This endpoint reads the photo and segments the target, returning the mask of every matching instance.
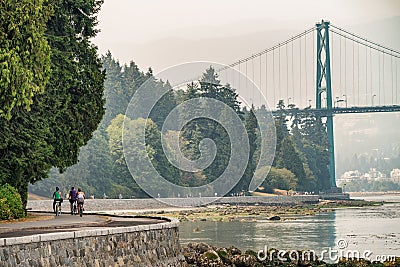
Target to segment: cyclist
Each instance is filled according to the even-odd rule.
[[[52,198],[53,196],[53,212],[55,212],[55,206],[56,202],[59,202],[61,208],[61,202],[62,204],[63,200],[62,194],[59,187],[57,185],[56,189],[55,193],[54,191]]]
[[[69,196],[68,196],[70,204],[71,210],[71,215],[73,215],[73,204],[76,203],[77,193],[77,192],[74,187],[72,187],[69,193]]]
[[[78,213],[80,213],[79,206],[80,203],[82,203],[82,208],[84,212],[84,203],[85,195],[84,193],[80,187],[78,187],[77,198],[78,209]]]

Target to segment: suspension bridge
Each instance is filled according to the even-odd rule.
[[[333,118],[335,114],[381,112],[400,112],[400,82],[398,81],[400,69],[400,52],[365,38],[332,24],[328,21],[317,22],[313,27],[274,46],[237,61],[218,70],[220,81],[229,83],[241,95],[247,95],[246,99],[250,99],[252,104],[256,107],[261,107],[263,96],[271,106],[274,113],[283,112],[273,108],[279,100],[284,102],[291,112],[315,112],[326,118],[328,142],[330,179],[332,188],[336,190]]]

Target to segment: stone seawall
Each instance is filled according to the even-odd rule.
[[[158,199],[89,199],[85,200],[85,209],[90,212],[109,211],[125,211],[130,210],[139,212],[149,210],[170,208],[176,206],[197,207],[209,204],[218,205],[226,204],[237,205],[253,205],[257,204],[262,205],[295,205],[303,203],[318,203],[319,195],[296,195],[294,196],[257,196],[235,197],[226,197],[220,198],[202,197],[180,198]],[[27,207],[36,211],[50,211],[52,206],[52,200],[34,200],[32,201],[28,201]],[[163,201],[173,204],[172,206],[165,203]],[[70,203],[66,202],[63,205],[67,204],[67,208]]]
[[[183,257],[181,254],[179,242],[179,220],[172,219],[173,220],[164,223],[126,227],[104,228],[55,233],[42,234],[10,238],[0,238],[0,258],[1,266],[31,266],[35,267],[44,266],[128,266],[185,266]]]

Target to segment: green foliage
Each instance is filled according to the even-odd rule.
[[[315,114],[308,114],[306,113],[301,116],[299,114],[293,121],[293,134],[296,146],[302,155],[304,161],[307,165],[307,176],[314,185],[310,186],[308,190],[324,190],[330,188],[329,173],[328,164],[329,166],[329,154],[327,149],[328,145],[326,126],[322,121],[321,117],[315,116]]]
[[[277,161],[276,168],[285,168],[291,171],[299,180],[299,185],[305,188],[310,185],[302,184],[306,181],[306,176],[303,164],[299,154],[296,150],[293,144],[292,139],[289,135],[288,137],[284,138],[282,142],[281,147],[277,154]]]
[[[298,189],[303,191],[318,190],[324,190],[330,188],[329,175],[329,171],[328,167],[329,163],[329,155],[327,149],[328,144],[327,141],[326,126],[320,117],[316,116],[312,113],[303,112],[301,113],[295,112],[291,114],[290,110],[283,110],[282,106],[282,114],[276,118],[277,132],[277,152],[281,151],[280,147],[285,137],[289,135],[287,124],[290,121],[291,125],[290,137],[292,144],[302,163],[305,175],[304,177],[299,177],[299,182]],[[283,156],[278,154],[275,160],[275,164]],[[298,109],[293,105],[291,105],[291,109]],[[286,125],[282,127],[282,122]],[[285,118],[290,117],[289,121]]]
[[[110,197],[117,197],[121,193],[123,197],[144,196],[143,193],[133,181],[122,159],[118,160],[114,157],[117,155],[110,153],[109,142],[114,142],[107,133],[106,130],[110,125],[111,121],[120,114],[124,114],[131,97],[147,78],[145,74],[139,70],[136,64],[132,62],[128,65],[121,66],[112,56],[109,51],[105,56],[102,57],[103,68],[107,73],[107,77],[104,84],[104,93],[106,100],[105,108],[106,108],[105,114],[97,130],[93,133],[93,137],[86,146],[82,147],[79,154],[78,163],[68,168],[61,174],[54,169],[50,172],[50,178],[39,182],[29,188],[32,192],[47,196],[46,192],[55,185],[68,188],[71,186],[81,186],[87,195],[92,195],[99,198],[105,194]],[[115,134],[120,134],[123,130],[119,128]]]
[[[208,183],[219,177],[224,171],[228,165],[231,153],[231,146],[228,134],[224,128],[217,122],[206,118],[200,118],[192,121],[185,126],[182,132],[182,143],[185,144],[182,149],[185,156],[192,160],[200,158],[200,152],[199,147],[200,141],[206,138],[213,140],[216,145],[217,151],[214,160],[210,166],[203,170],[201,174],[195,174],[199,177],[205,176],[205,180],[198,180],[202,183]],[[211,65],[203,74],[198,84],[193,83],[188,85],[188,90],[183,98],[186,100],[198,97],[211,98],[221,101],[232,109],[243,119],[243,114],[240,109],[240,104],[238,100],[238,94],[228,85],[222,85],[214,68]],[[188,114],[201,117],[201,113],[200,106],[207,110],[207,103],[202,103],[200,99],[198,103],[190,107],[190,110],[184,111],[181,115],[184,119]],[[227,122],[226,116],[226,110],[218,110],[219,114],[214,115],[219,117],[219,121]],[[183,172],[186,181],[193,178],[194,174]]]
[[[292,190],[296,188],[298,180],[294,174],[290,171],[284,168],[280,169],[278,169],[274,167],[272,167],[269,172],[263,183],[260,185],[265,189],[261,191],[270,192],[272,192],[274,188],[275,189]],[[259,171],[263,171],[261,168]],[[262,167],[265,168],[267,167]]]
[[[153,108],[151,112],[149,117],[156,123],[157,126],[161,131],[163,123],[170,112],[176,105],[175,95],[173,91],[171,86],[168,81],[165,84],[161,81],[155,83],[154,87],[156,91],[157,90],[167,91],[156,104]]]
[[[23,106],[26,110],[30,110],[35,95],[43,93],[46,85],[50,77],[50,57],[51,51],[45,36],[46,23],[51,15],[52,8],[48,5],[44,5],[45,0],[22,0],[18,1],[10,0],[0,1],[0,104],[0,116],[10,120],[12,116],[12,110],[16,107]]]
[[[194,160],[200,157],[200,141],[207,137],[216,143],[217,151],[215,159],[205,170],[193,173],[179,170],[169,163],[161,146],[161,126],[166,116],[175,105],[189,99],[193,100],[199,97],[209,97],[222,101],[234,110],[242,119],[249,137],[250,151],[250,158],[243,177],[233,191],[237,192],[248,189],[249,182],[253,176],[260,153],[260,145],[261,141],[266,145],[272,145],[270,140],[261,140],[259,129],[255,114],[267,117],[265,106],[259,109],[241,110],[237,95],[229,86],[221,84],[213,67],[207,69],[198,83],[187,84],[187,90],[172,91],[169,83],[158,80],[152,75],[151,69],[146,73],[141,72],[133,61],[129,65],[121,66],[109,52],[102,58],[104,68],[107,72],[107,78],[105,82],[106,113],[92,140],[81,149],[78,163],[59,175],[53,168],[51,178],[32,187],[31,190],[42,193],[56,185],[63,187],[82,186],[87,194],[98,196],[105,194],[116,199],[120,193],[125,197],[147,197],[132,178],[146,178],[151,172],[145,164],[145,157],[149,157],[153,165],[160,174],[172,183],[184,186],[199,186],[213,181],[225,170],[231,155],[231,141],[225,129],[213,120],[202,118],[195,119],[185,125],[180,132],[176,128],[162,134],[167,140],[179,134],[180,149],[187,158]],[[308,114],[301,116],[289,115],[282,100],[278,106],[283,113],[275,118],[277,141],[277,150],[273,168],[267,177],[267,166],[257,171],[261,178],[266,177],[263,186],[268,190],[274,188],[312,191],[329,187],[329,174],[326,166],[328,161],[325,126],[320,119]],[[167,94],[159,101],[150,114],[150,119],[136,118],[125,118],[124,113],[133,95],[147,79],[146,85],[152,90],[166,90]],[[130,173],[125,161],[122,145],[122,126],[124,118],[128,133],[123,136],[133,149],[130,153],[131,160],[138,166]],[[186,120],[188,116],[201,117],[202,107],[208,107],[200,99],[179,115],[179,120]],[[147,154],[143,154],[143,150],[137,149],[142,141],[134,133],[146,127],[146,144]],[[228,121],[226,110],[222,109],[217,113],[219,121]],[[138,109],[142,103],[133,103]],[[288,122],[292,122],[289,132]]]
[[[107,130],[109,138],[109,148],[114,160],[113,168],[115,168],[115,174],[113,182],[131,189],[131,195],[138,197],[142,197],[146,195],[137,185],[135,181],[138,180],[144,181],[148,178],[152,178],[152,167],[148,165],[148,158],[152,161],[153,165],[163,177],[172,182],[178,177],[178,173],[174,174],[174,170],[170,167],[161,147],[160,132],[155,123],[150,119],[146,119],[140,118],[136,120],[132,120],[122,115],[118,115],[111,123]],[[144,145],[138,133],[146,128],[146,142]],[[130,169],[130,173],[124,157],[129,157],[130,162],[134,162],[135,167]],[[123,132],[124,144],[128,149],[122,151],[122,134]],[[158,192],[164,190],[159,187]],[[157,185],[152,184],[151,186],[157,187]]]
[[[45,33],[50,48],[51,60],[51,76],[43,94],[34,96],[30,112],[20,107],[14,107],[11,114],[13,119],[7,120],[0,117],[0,134],[3,140],[0,146],[0,184],[8,183],[15,187],[21,195],[22,201],[26,206],[28,183],[33,183],[47,177],[48,173],[53,165],[61,170],[76,163],[80,148],[90,140],[104,113],[103,84],[105,78],[100,61],[97,57],[97,49],[90,42],[90,38],[95,37],[96,16],[102,2],[93,0],[77,1],[52,0],[51,3],[46,2],[46,8],[53,8],[53,14],[47,22]],[[45,86],[44,81],[40,85]]]
[[[42,115],[46,117],[51,126],[50,133],[55,138],[50,140],[55,148],[51,162],[53,166],[63,169],[76,163],[80,147],[84,145],[92,138],[92,134],[97,128],[104,114],[104,101],[103,97],[105,73],[101,71],[102,67],[100,60],[97,56],[97,49],[90,43],[90,39],[96,35],[97,31],[95,27],[97,23],[96,15],[103,1],[94,0],[86,1],[75,1],[53,0],[54,9],[55,11],[48,23],[46,32],[52,52],[52,67],[53,73],[49,84],[46,89],[46,93],[41,104],[46,107]]]
[[[258,146],[260,146],[258,135],[259,130],[257,120],[255,113],[254,107],[253,105],[249,112],[247,112],[245,120],[245,127],[248,137],[250,147],[249,156],[249,160],[242,178],[231,192],[235,192],[248,191],[251,180],[253,177],[257,164],[259,156],[255,154]]]
[[[3,184],[5,185],[0,186],[0,219],[3,220],[16,219],[20,218],[25,217],[25,213],[20,194],[17,191],[17,190],[8,184]]]
[[[211,65],[203,74],[199,81],[200,85],[198,96],[203,97],[212,98],[221,101],[227,105],[243,118],[243,114],[240,109],[240,104],[238,100],[238,95],[233,88],[231,88],[229,84],[223,85],[221,83],[218,79],[218,75],[215,70]]]
[[[146,79],[145,74],[139,70],[138,66],[133,61],[128,65],[121,67],[119,62],[114,59],[109,51],[102,58],[103,67],[107,74],[106,79],[104,83],[106,103],[105,105],[106,111],[102,123],[103,128],[107,128],[113,118],[120,114],[125,114],[126,109],[131,99],[136,91],[143,83]]]
[[[283,142],[284,139],[289,135],[289,131],[287,128],[287,121],[285,117],[286,116],[277,116],[279,117],[275,117],[275,121],[276,137],[276,150],[277,154],[281,149],[281,146]],[[276,166],[278,158],[279,157],[275,157],[273,162],[273,166]]]
[[[330,187],[328,166],[329,162],[329,156],[327,150],[327,141],[326,126],[322,122],[321,118],[312,114],[302,113],[298,113],[290,114],[290,110],[285,112],[282,100],[277,107],[283,112],[275,118],[277,135],[277,151],[273,166],[280,168],[286,168],[294,173],[298,179],[298,183],[297,190],[306,191],[314,191],[327,189]],[[291,132],[289,133],[287,124],[291,120]],[[290,108],[295,109],[293,105]],[[290,116],[290,120],[286,118]]]
[[[122,139],[124,119],[125,119],[125,127],[129,127],[129,129],[139,129],[142,124],[138,123],[145,123],[143,120],[134,122],[120,113],[116,118],[112,120],[106,131],[107,131],[109,152],[111,154],[112,162],[111,166],[113,175],[112,178],[112,187],[107,190],[107,194],[111,197],[115,197],[124,191],[130,190],[130,196],[145,196],[145,194],[136,183],[130,172],[126,163],[122,143]],[[137,136],[131,133],[130,133],[123,137],[133,151],[138,146],[136,142],[140,141],[137,139],[133,139]],[[140,155],[136,158],[131,158],[136,163],[138,167],[137,169],[143,170],[144,163],[143,162],[145,159],[144,155]],[[115,190],[120,190],[120,192],[116,192]],[[146,173],[140,173],[144,175]],[[132,157],[132,154],[129,155]]]
[[[30,187],[30,191],[39,195],[49,197],[51,196],[51,190],[56,186],[60,186],[63,192],[69,190],[72,186],[82,188],[87,196],[92,196],[99,197],[106,193],[108,194],[112,181],[113,176],[111,155],[109,154],[108,141],[106,137],[102,135],[100,131],[95,131],[92,138],[86,146],[82,147],[80,151],[78,163],[68,168],[65,172],[61,173],[56,169],[54,167],[49,173],[50,178],[38,182],[33,186]]]

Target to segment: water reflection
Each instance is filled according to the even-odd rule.
[[[297,249],[306,249],[318,252],[328,248],[337,249],[338,240],[344,239],[348,245],[345,249],[362,251],[369,250],[376,255],[400,255],[400,202],[377,207],[342,209],[311,216],[298,217],[294,220],[280,221],[259,220],[251,222],[242,222],[238,221],[228,222],[182,222],[180,228],[180,239],[183,244],[190,242],[206,242],[218,246],[235,246],[243,250],[249,249],[256,250],[262,249],[266,244],[270,247],[288,250]]]
[[[270,247],[290,250],[293,249],[307,249],[324,248],[335,245],[335,212],[318,214],[314,216],[300,217],[295,218],[295,220],[281,221],[258,220],[255,222],[242,222],[238,221],[228,222],[185,222],[181,223],[180,232],[180,237],[181,243],[196,242],[206,242],[218,246],[235,246],[245,250],[247,249],[258,250],[263,248],[266,243]]]
[[[382,206],[363,209],[342,209],[335,212],[338,219],[335,220],[335,227],[337,230],[337,238],[344,238],[348,243],[348,249],[351,250],[355,249],[361,251],[370,250],[376,255],[400,255],[400,203],[395,203],[393,204],[386,204]]]

